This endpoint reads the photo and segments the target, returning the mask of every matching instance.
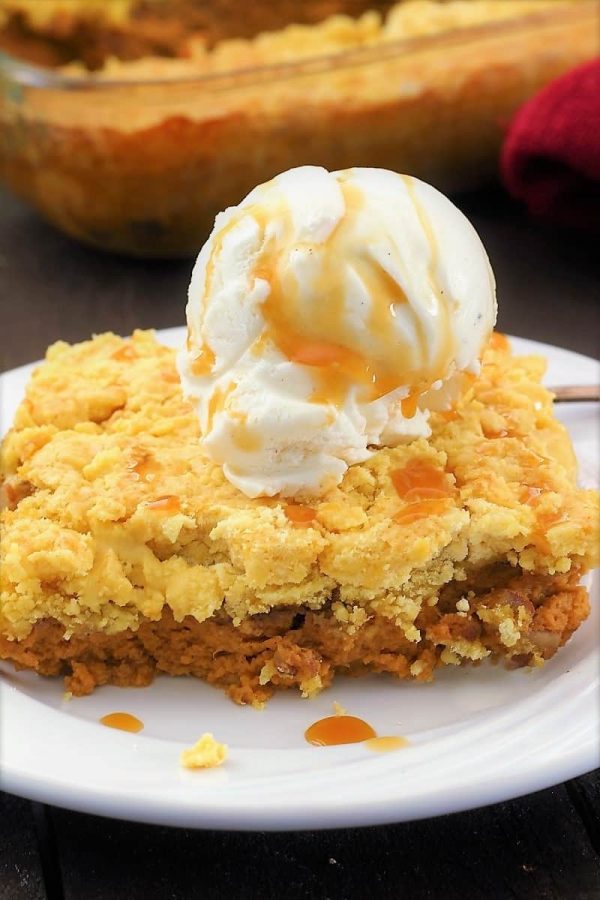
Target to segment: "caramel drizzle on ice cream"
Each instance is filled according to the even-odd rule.
[[[207,261],[202,304],[213,292],[216,268],[226,235],[245,217],[252,216],[260,228],[263,243],[254,268],[254,278],[267,282],[269,291],[260,308],[267,326],[251,349],[259,356],[273,343],[288,360],[309,370],[315,387],[310,398],[314,403],[343,406],[353,385],[359,385],[356,400],[370,403],[400,387],[410,387],[410,393],[400,404],[404,418],[414,417],[420,396],[434,381],[445,378],[451,365],[455,348],[450,319],[451,300],[440,287],[438,273],[439,245],[410,177],[401,176],[422,228],[429,252],[427,275],[431,295],[426,298],[428,310],[440,322],[433,355],[419,309],[411,305],[400,283],[370,249],[379,243],[375,232],[368,245],[357,236],[356,221],[363,213],[366,198],[360,188],[344,179],[343,172],[338,182],[346,205],[344,213],[323,243],[293,242],[292,212],[283,199],[269,203],[267,184],[256,202],[240,209],[214,238],[214,245]],[[348,265],[352,274],[364,285],[366,301],[369,305],[364,341],[357,340],[357,328],[350,321],[348,305]],[[308,288],[302,291],[288,258],[295,247],[315,255],[317,272]],[[188,349],[199,343],[201,349],[189,368],[193,375],[209,375],[213,370],[216,354],[199,335],[188,335]],[[210,402],[204,435],[211,431],[215,415],[223,409],[230,390],[216,387]],[[258,436],[249,434],[245,422],[236,423],[236,447],[250,452],[257,449]],[[409,309],[412,335],[393,327],[400,308]],[[397,257],[394,269],[402,271],[402,261]],[[368,352],[364,344],[373,345]]]
[[[342,405],[352,384],[360,384],[362,391],[361,402],[370,402],[404,385],[419,385],[416,397],[434,381],[445,376],[451,363],[454,348],[450,325],[449,304],[437,282],[437,245],[433,231],[414,193],[409,191],[411,202],[415,205],[431,254],[428,273],[432,291],[431,303],[436,303],[443,335],[433,367],[428,359],[426,336],[418,314],[413,315],[418,348],[409,340],[402,340],[394,324],[398,307],[409,303],[403,288],[366,247],[358,245],[354,230],[356,218],[362,213],[365,201],[362,191],[355,185],[342,181],[339,185],[345,200],[345,212],[324,243],[302,246],[319,257],[320,270],[308,297],[301,295],[294,273],[284,264],[291,245],[292,224],[288,209],[260,207],[250,209],[266,237],[254,275],[268,282],[270,291],[262,307],[269,337],[282,353],[291,361],[311,368],[317,386],[311,398],[315,402]],[[347,304],[348,286],[344,277],[344,266],[349,260],[357,277],[364,283],[370,308],[366,331],[377,348],[370,356],[356,348],[356,332],[350,326]],[[274,215],[283,225],[279,238],[266,238],[267,224]],[[416,400],[411,400],[406,412],[410,418],[416,410]]]

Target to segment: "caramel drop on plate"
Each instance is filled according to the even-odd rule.
[[[100,719],[100,723],[108,727],[134,733],[140,732],[144,726],[143,722],[136,717],[128,713],[122,712],[115,712],[104,716]]]
[[[180,510],[180,506],[179,499],[173,495],[166,495],[157,498],[147,503],[147,509],[158,512],[175,513]]]
[[[295,525],[308,525],[316,518],[316,512],[313,508],[301,505],[289,504],[284,507],[284,513],[290,522]]]
[[[372,727],[362,719],[352,716],[330,716],[313,723],[305,732],[305,737],[308,742],[317,746],[329,746],[362,742],[376,737],[376,733]]]
[[[390,752],[401,749],[408,746],[408,742],[405,738],[396,736],[383,736],[372,738],[366,741],[365,746],[369,749],[375,752],[382,753]]]

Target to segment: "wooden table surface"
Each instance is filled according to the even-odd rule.
[[[0,900],[114,900],[176,900],[226,898],[233,900],[278,900],[367,898],[372,894],[379,900],[534,898],[542,900],[595,900],[600,897],[600,776],[597,772],[534,795],[474,811],[411,824],[318,833],[235,833],[201,832],[135,824],[64,811],[0,794]],[[0,192],[0,285],[3,368],[10,368],[40,357],[48,343],[60,338],[75,341],[109,329],[126,334],[136,327],[182,325],[184,301],[191,261],[165,263],[124,260],[86,250],[51,229],[19,203]],[[491,190],[457,200],[481,233],[497,276],[501,330],[597,355],[600,332],[599,255],[590,240],[535,226],[497,191]]]

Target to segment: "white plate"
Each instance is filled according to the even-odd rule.
[[[263,712],[235,706],[224,694],[194,679],[159,678],[150,688],[140,689],[99,688],[92,696],[64,702],[62,680],[41,678],[4,667],[0,684],[2,785],[5,790],[51,804],[102,815],[181,826],[238,829],[291,829],[365,825],[415,819],[473,808],[540,789],[591,770],[600,763],[599,662],[599,582],[595,578],[593,614],[564,649],[541,670],[508,672],[498,667],[441,670],[434,684],[425,686],[378,677],[341,679],[315,700],[305,702],[293,693],[277,695]],[[302,733],[311,722],[331,713],[333,699],[371,723],[379,733],[408,736],[409,748],[378,756],[360,744],[323,748],[306,745]],[[597,474],[599,409],[591,403],[559,407],[559,414],[571,432],[581,464],[582,482],[591,486]],[[564,350],[514,338],[516,351],[545,353],[550,362],[547,383],[593,383],[599,378],[595,361]],[[207,729],[230,745],[230,757],[224,768],[189,772],[179,767],[179,752]],[[32,367],[27,366],[2,377],[2,422],[10,422]],[[146,724],[138,735],[107,729],[97,722],[100,716],[120,709],[135,714]],[[181,340],[182,329],[169,329],[158,336],[170,345]]]

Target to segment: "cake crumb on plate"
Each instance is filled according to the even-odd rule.
[[[211,733],[204,733],[196,743],[190,748],[183,750],[180,756],[181,765],[186,768],[192,769],[203,768],[212,768],[217,767],[223,764],[227,758],[228,754],[228,746],[217,741]]]

